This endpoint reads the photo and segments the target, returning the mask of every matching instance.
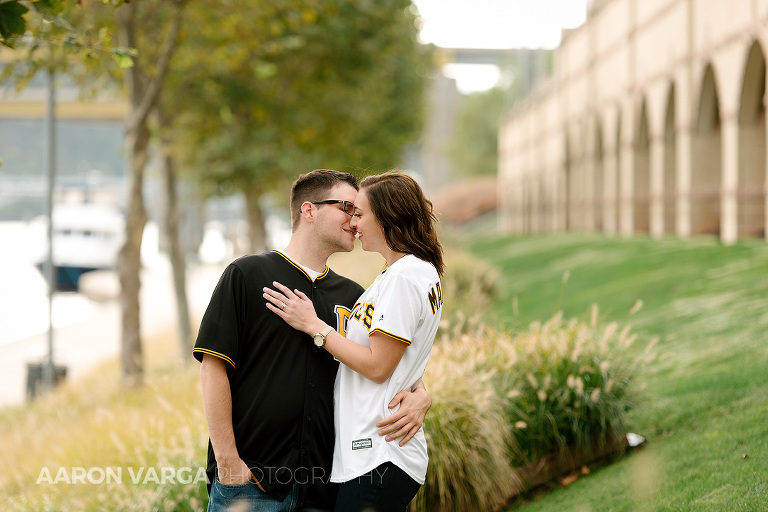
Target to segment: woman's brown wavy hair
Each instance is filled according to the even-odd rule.
[[[437,221],[431,201],[427,199],[418,183],[410,176],[401,171],[391,171],[378,175],[368,176],[360,182],[360,190],[365,190],[373,214],[381,226],[388,246],[395,251],[414,255],[433,264],[440,275],[444,273],[443,248],[438,239],[435,225]]]

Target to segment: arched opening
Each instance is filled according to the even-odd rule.
[[[547,232],[549,227],[548,218],[549,207],[548,203],[545,173],[540,171],[536,174],[537,178],[537,201],[538,209],[537,213],[538,219],[538,232]]]
[[[550,171],[542,173],[542,184],[545,203],[545,231],[556,231],[560,229],[558,221],[558,216],[559,210],[558,205],[560,184],[558,182],[560,175],[559,171],[554,174]]]
[[[527,234],[532,232],[532,202],[530,180],[528,176],[524,176],[521,181],[522,191],[522,204],[523,220],[522,224],[523,232]]]
[[[541,231],[541,224],[540,211],[541,207],[540,198],[539,183],[538,176],[534,168],[532,171],[527,180],[526,187],[528,190],[529,206],[527,215],[530,220],[530,227],[529,231],[533,233],[537,233]]]
[[[721,124],[717,89],[712,65],[707,65],[702,81],[698,106],[696,129],[693,134],[691,147],[692,151],[691,182],[691,234],[720,234],[720,215],[721,153]]]
[[[603,231],[604,186],[603,151],[602,129],[598,120],[595,124],[594,141],[593,166],[594,171],[593,180],[593,203],[594,229],[599,232]]]
[[[668,94],[664,130],[664,162],[663,185],[663,234],[672,234],[676,232],[676,209],[677,187],[677,166],[675,112],[675,89],[674,84],[671,84]]]
[[[573,154],[570,140],[567,134],[566,135],[564,158],[563,177],[561,182],[562,188],[561,199],[564,213],[563,224],[565,230],[570,231],[573,227],[573,216],[574,203],[573,199],[574,179],[574,167]]]
[[[633,173],[633,231],[637,233],[641,232],[648,233],[650,223],[650,138],[646,102],[642,100],[637,135],[635,141],[635,159]]]
[[[739,112],[739,170],[737,196],[737,209],[738,237],[763,237],[765,233],[765,211],[766,147],[765,110],[764,99],[766,82],[766,61],[759,43],[755,41],[750,48],[743,78],[741,100]]]

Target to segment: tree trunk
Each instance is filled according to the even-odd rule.
[[[140,334],[140,307],[139,303],[141,262],[140,253],[144,227],[146,223],[146,213],[143,201],[143,171],[146,163],[149,132],[143,124],[132,133],[127,133],[129,148],[129,187],[128,208],[126,214],[125,241],[118,255],[118,273],[121,286],[120,302],[122,309],[122,354],[123,386],[130,388],[140,386],[143,382],[143,363],[142,344]]]
[[[138,387],[143,383],[144,375],[139,305],[141,260],[140,255],[143,232],[147,217],[143,200],[143,175],[148,157],[149,133],[147,122],[149,111],[156,102],[176,42],[181,21],[181,4],[174,4],[177,8],[156,63],[148,63],[138,57],[134,66],[124,70],[124,78],[130,106],[126,127],[127,167],[129,187],[124,244],[118,255],[117,270],[121,286],[120,301],[122,309],[121,339],[122,343],[121,359],[123,372],[123,386],[129,388]],[[127,3],[116,9],[116,25],[119,44],[124,47],[137,48],[136,3]],[[154,64],[154,72],[150,78],[144,70]]]
[[[246,205],[249,227],[249,240],[251,245],[249,253],[254,254],[258,254],[267,251],[266,240],[266,232],[264,219],[260,205],[260,192],[257,188],[251,187],[246,192]]]
[[[125,241],[118,255],[117,268],[121,288],[120,301],[122,310],[121,325],[121,358],[123,374],[123,386],[130,388],[140,386],[143,382],[143,359],[140,326],[140,307],[139,303],[140,283],[140,252],[146,216],[143,200],[143,173],[147,158],[147,149],[149,141],[149,133],[145,123],[137,119],[136,111],[143,95],[143,82],[140,69],[137,65],[124,71],[124,77],[128,91],[130,104],[130,111],[126,126],[126,134],[128,185],[128,201],[126,214]],[[116,16],[120,45],[128,47],[136,48],[135,4],[127,4],[117,9]]]
[[[161,140],[163,144],[163,175],[166,195],[165,228],[169,253],[172,268],[179,332],[179,346],[182,363],[191,362],[192,342],[191,324],[186,285],[186,271],[185,256],[182,250],[179,235],[179,213],[175,166],[175,161],[168,144],[168,136],[170,128],[165,117],[158,111],[158,116],[160,120]]]

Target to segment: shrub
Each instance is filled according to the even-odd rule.
[[[458,343],[453,340],[435,344],[425,379],[432,395],[433,405],[425,420],[424,427],[429,447],[429,464],[425,484],[411,504],[410,511],[437,511],[496,510],[520,487],[509,459],[504,453],[513,440],[504,412],[504,399],[493,389],[491,372],[475,372],[476,361],[471,358],[471,343]]]
[[[513,462],[515,466],[524,465],[558,449],[562,451],[568,446],[589,451],[596,440],[599,445],[621,439],[625,436],[626,413],[634,407],[634,393],[635,379],[642,368],[651,358],[650,350],[655,341],[640,356],[632,357],[627,352],[635,339],[627,325],[619,332],[615,323],[598,328],[596,310],[589,324],[573,319],[565,321],[560,313],[544,324],[533,323],[529,330],[510,339],[518,355],[513,371],[505,371],[496,363],[498,371],[495,383],[499,393],[504,393],[507,399],[507,412],[520,452]]]
[[[434,401],[424,425],[430,448],[430,462],[426,482],[410,510],[495,510],[527,486],[519,469],[550,454],[570,448],[589,451],[594,445],[624,438],[627,411],[634,407],[633,399],[638,373],[651,358],[653,343],[637,357],[629,357],[628,349],[635,339],[627,326],[620,331],[615,323],[598,327],[596,306],[589,323],[573,319],[565,321],[560,313],[543,324],[534,323],[526,331],[515,334],[495,330],[474,322],[462,321],[445,330],[437,341],[424,378]]]

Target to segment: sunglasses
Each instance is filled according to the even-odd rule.
[[[336,204],[342,204],[342,209],[346,214],[350,216],[350,217],[354,215],[355,210],[355,206],[353,202],[349,201],[339,200],[332,200],[328,199],[330,200],[325,200],[312,202],[310,203],[315,205]]]

